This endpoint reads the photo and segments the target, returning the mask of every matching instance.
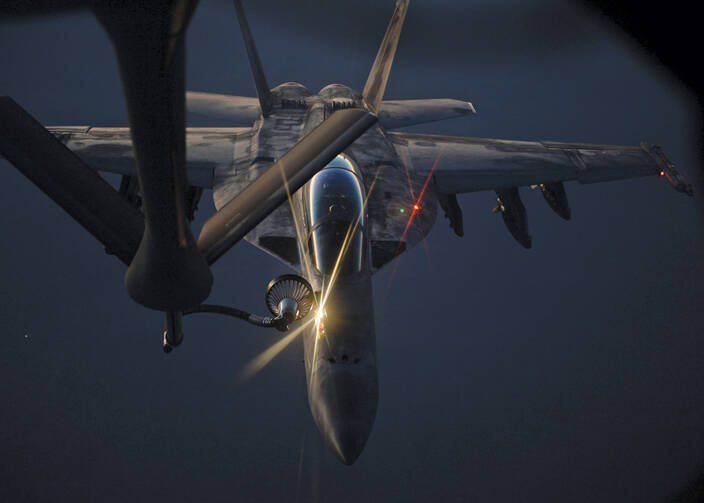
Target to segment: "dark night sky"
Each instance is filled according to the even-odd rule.
[[[162,316],[132,303],[123,289],[124,267],[8,163],[1,161],[0,246],[0,500],[5,501],[532,501],[664,501],[704,464],[704,412],[703,267],[696,254],[704,245],[696,204],[655,177],[596,185],[567,184],[574,220],[565,222],[551,212],[538,192],[523,191],[535,247],[522,250],[492,211],[494,195],[488,192],[461,196],[466,236],[459,240],[440,216],[426,244],[404,255],[385,301],[392,266],[374,278],[381,396],[375,427],[361,458],[351,468],[340,464],[322,443],[307,408],[300,340],[244,384],[236,377],[245,364],[279,338],[231,319],[203,316],[186,319],[186,343],[168,357],[160,351]],[[412,128],[416,131],[469,136],[624,144],[658,142],[684,175],[696,172],[695,104],[678,84],[600,17],[558,0],[415,3],[411,5],[387,91],[387,98],[453,97],[473,101],[477,116]],[[112,48],[97,22],[86,13],[0,24],[0,94],[10,95],[46,125],[126,125],[125,111]],[[270,85],[294,79],[314,91],[333,81],[361,89],[392,10],[392,2],[296,2],[296,8],[283,1],[246,5]],[[202,1],[188,34],[188,89],[254,95],[231,3]],[[263,313],[264,285],[286,267],[244,243],[217,262],[212,300]],[[197,227],[213,212],[209,191],[202,201]],[[191,125],[227,124],[193,117]]]

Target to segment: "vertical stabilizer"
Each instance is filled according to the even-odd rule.
[[[400,36],[401,31],[409,4],[409,0],[398,0],[395,9],[388,26],[383,40],[380,46],[363,91],[363,96],[364,102],[367,108],[371,113],[378,114],[386,86]]]
[[[240,0],[234,0],[234,4],[246,49],[256,89],[260,104],[262,114],[266,117],[270,114],[273,104],[273,100],[252,35]]]

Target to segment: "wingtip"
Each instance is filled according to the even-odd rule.
[[[473,104],[471,102],[467,102],[467,105],[469,110],[471,114],[475,114],[477,113],[475,108]]]

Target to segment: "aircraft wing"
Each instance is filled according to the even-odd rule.
[[[49,131],[91,167],[97,170],[125,175],[136,175],[133,147],[129,128],[113,127],[62,126],[60,127],[46,127]],[[233,163],[235,156],[235,147],[238,139],[248,135],[251,128],[186,128],[187,168],[188,181],[190,185],[205,188],[212,188],[215,170],[220,167]]]
[[[532,242],[525,208],[520,198],[519,186],[539,186],[547,203],[558,215],[567,220],[572,217],[563,182],[594,183],[653,175],[664,177],[676,190],[692,195],[692,189],[678,173],[659,147],[654,145],[622,146],[542,141],[524,141],[454,137],[422,134],[388,133],[388,137],[401,157],[407,159],[413,172],[424,173],[433,178],[436,197],[456,235],[463,236],[462,213],[455,194],[485,190],[495,190],[497,197],[497,205],[493,212],[500,212],[510,233],[524,248],[531,248]]]
[[[666,177],[676,190],[689,193],[692,189],[680,176],[658,146],[642,144],[638,146],[622,146],[542,141],[524,141],[455,137],[425,134],[387,133],[398,153],[408,156],[414,169],[429,172],[437,161],[433,175],[437,190],[442,193],[451,194],[553,183],[575,180],[581,183],[594,183],[652,175],[661,175]]]

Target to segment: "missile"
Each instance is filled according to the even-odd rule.
[[[496,213],[500,212],[506,226],[513,237],[523,246],[528,249],[532,247],[532,240],[528,230],[528,225],[525,207],[520,198],[519,192],[517,187],[502,189],[496,189],[497,199],[497,205],[492,212]]]

